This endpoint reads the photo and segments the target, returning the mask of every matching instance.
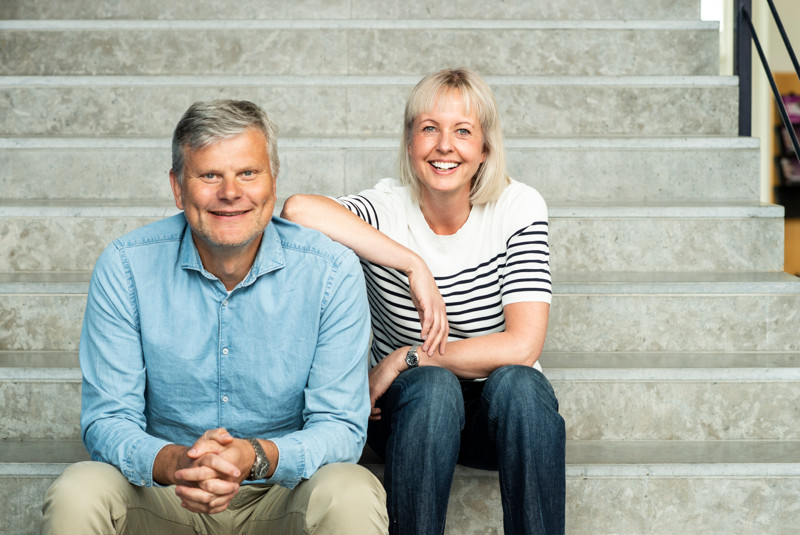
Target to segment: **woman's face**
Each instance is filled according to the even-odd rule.
[[[480,165],[485,159],[483,136],[478,117],[474,112],[467,114],[462,98],[457,90],[451,90],[437,98],[432,109],[417,116],[414,122],[411,140],[408,149],[413,168],[420,181],[422,201],[430,200],[440,195],[457,195],[469,199],[472,181]]]

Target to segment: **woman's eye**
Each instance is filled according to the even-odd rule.
[[[470,135],[470,131],[466,129],[462,128],[456,130],[456,135],[463,137],[469,136]]]
[[[424,126],[421,131],[427,133],[431,133],[436,132],[436,128],[432,126]]]

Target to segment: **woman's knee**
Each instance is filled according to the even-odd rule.
[[[457,377],[449,370],[433,366],[428,366],[404,371],[396,380],[392,386],[390,394],[401,404],[416,403],[429,406],[433,403],[446,404],[453,401],[457,405],[463,405],[463,397],[461,393],[461,387]]]
[[[387,421],[393,441],[438,442],[446,439],[457,442],[464,425],[464,400],[459,381],[453,373],[443,368],[425,367],[411,369],[404,372],[397,378],[387,393],[378,403],[384,417]]]
[[[550,383],[540,371],[532,367],[516,365],[500,367],[492,373],[487,380],[483,392],[484,397],[493,405],[501,405],[505,411],[517,408],[521,405],[526,405],[530,408],[540,407],[558,411],[558,401]]]

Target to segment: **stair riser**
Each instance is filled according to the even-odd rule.
[[[558,20],[573,19],[590,20],[594,19],[697,20],[700,14],[698,0],[655,0],[643,3],[638,0],[611,0],[600,2],[593,0],[573,0],[567,3],[557,2],[532,2],[528,0],[508,0],[492,4],[491,9],[480,3],[466,3],[459,0],[441,0],[437,2],[397,2],[393,0],[305,0],[290,2],[274,0],[242,0],[235,2],[220,2],[212,0],[198,0],[166,2],[159,0],[129,0],[125,2],[107,2],[99,3],[88,0],[77,0],[65,3],[48,0],[28,0],[24,2],[0,2],[0,19],[105,19],[109,18],[132,19],[225,19],[344,19],[417,18],[425,20],[431,18],[454,19],[549,19]]]
[[[560,293],[556,282],[545,350],[551,352],[693,352],[800,351],[800,295],[677,295],[658,294],[659,288],[656,284],[649,293],[634,295],[588,295]],[[85,299],[85,294],[65,295],[29,295],[1,294],[0,299],[0,350],[54,350],[77,351]]]
[[[3,440],[19,440],[36,439],[57,440],[61,439],[80,440],[80,392],[81,386],[80,381],[66,382],[38,382],[3,380],[0,384],[0,411],[3,415]]]
[[[552,373],[561,379],[551,379],[566,424],[567,440],[800,440],[800,430],[796,424],[800,411],[800,385],[795,381],[780,382],[751,380],[737,381],[716,380],[676,381],[573,380],[568,372]],[[4,438],[8,440],[80,440],[80,380],[71,381],[22,381],[9,379],[0,381],[0,399],[4,400]]]
[[[567,477],[566,534],[626,534],[673,535],[677,533],[792,533],[796,528],[796,512],[799,504],[800,478],[771,478],[754,476],[735,479],[724,479],[695,477],[661,478],[649,477],[621,478]],[[503,532],[499,483],[488,477],[464,477],[455,479],[451,493],[446,534],[451,535],[474,535]]]
[[[623,478],[567,476],[566,517],[566,533],[571,534],[641,533],[670,535],[678,533],[793,533],[796,528],[796,513],[800,492],[800,478],[761,476],[757,473],[747,477],[722,479],[714,477],[655,477],[647,476]],[[476,477],[460,476],[454,480],[449,501],[447,535],[475,535],[502,532],[502,511],[499,486],[495,477]],[[42,500],[55,475],[43,475],[39,477],[0,477],[0,497],[5,505],[4,528],[16,535],[33,535],[39,533]]]
[[[150,29],[146,27],[139,30],[110,29],[84,30],[17,30],[0,33],[0,75],[305,75],[419,75],[454,65],[453,53],[457,50],[460,61],[484,75],[718,75],[717,30],[565,29],[448,29],[444,28],[348,29],[314,29],[266,28],[208,29],[180,28]]]
[[[771,351],[800,351],[800,296],[775,294],[757,295],[658,295],[655,287],[652,293],[636,295],[558,295],[557,282],[544,350],[557,352],[628,351],[632,352]]]
[[[239,86],[204,86],[104,86],[98,82],[95,86],[30,87],[0,86],[0,116],[5,118],[5,136],[43,135],[52,136],[127,136],[170,137],[177,121],[192,102],[217,98],[238,98],[251,100],[262,105],[276,123],[282,136],[393,136],[399,135],[408,86],[337,86],[277,85]],[[733,85],[676,87],[557,85],[495,85],[494,90],[503,121],[505,136],[605,136],[736,135],[737,88]],[[134,77],[116,84],[136,83]]]
[[[800,415],[800,383],[792,382],[708,380],[704,381],[658,381],[656,372],[652,381],[553,381],[553,386],[560,403],[560,411],[565,420],[568,440],[682,440],[697,441],[720,440],[800,440],[800,431],[796,424]]]
[[[757,181],[742,178],[758,176],[758,149],[721,150],[717,148],[701,149],[677,149],[551,148],[507,149],[509,175],[537,188],[550,204],[566,201],[606,202],[689,201],[751,201],[758,198]],[[69,149],[7,149],[0,151],[0,187],[6,199],[172,199],[167,177],[170,164],[170,148],[114,149],[88,147]],[[278,184],[279,195],[284,198],[293,193],[316,193],[334,195],[357,192],[372,186],[382,177],[396,176],[397,150],[382,148],[295,149],[282,147],[279,139],[281,166]]]
[[[783,266],[783,220],[779,218],[701,218],[671,219],[667,217],[635,218],[596,217],[562,218],[552,216],[550,225],[551,267],[554,274],[559,272],[656,271],[781,271]],[[713,241],[714,254],[709,254],[709,239]]]
[[[779,218],[751,217],[725,219],[713,218],[618,218],[609,216],[561,217],[550,215],[551,267],[554,273],[561,271],[593,272],[610,271],[780,271],[783,264],[781,245],[783,237],[783,220]],[[87,271],[92,269],[97,257],[112,240],[146,223],[148,219],[135,217],[125,218],[111,217],[62,217],[25,219],[14,217],[0,217],[0,244],[11,253],[0,257],[0,272],[27,271]],[[709,237],[713,237],[716,254],[708,255]],[[173,210],[165,206],[166,213]]]

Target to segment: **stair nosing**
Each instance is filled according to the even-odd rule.
[[[144,75],[137,76],[122,75],[49,75],[45,76],[0,76],[0,87],[92,87],[199,87],[256,87],[279,86],[305,87],[324,86],[328,88],[335,87],[392,86],[413,87],[419,80],[419,76],[399,75],[316,75],[312,76],[290,75]],[[734,89],[738,87],[738,78],[734,76],[712,75],[631,75],[600,75],[596,76],[578,75],[522,76],[485,76],[486,82],[495,89],[506,86],[542,87],[549,86],[570,86],[583,88],[601,86],[631,88],[671,88],[684,87]]]
[[[47,19],[21,19],[0,21],[0,31],[131,31],[146,30],[169,31],[238,30],[396,30],[414,29],[418,30],[437,29],[466,30],[594,30],[665,31],[718,31],[718,23],[713,21],[656,19],[652,20],[608,19],[569,20],[527,19],[452,19],[213,19]]]
[[[586,149],[677,150],[729,150],[758,149],[760,145],[759,139],[754,137],[722,136],[626,137],[622,136],[608,137],[508,137],[504,139],[506,150],[533,148],[538,149],[562,148],[567,149]],[[168,150],[171,146],[171,139],[166,137],[140,137],[132,138],[108,136],[100,137],[0,137],[0,149],[87,149],[161,149]],[[288,137],[279,137],[278,142],[281,149],[302,149],[315,150],[336,148],[377,149],[398,149],[398,136],[369,137]]]

